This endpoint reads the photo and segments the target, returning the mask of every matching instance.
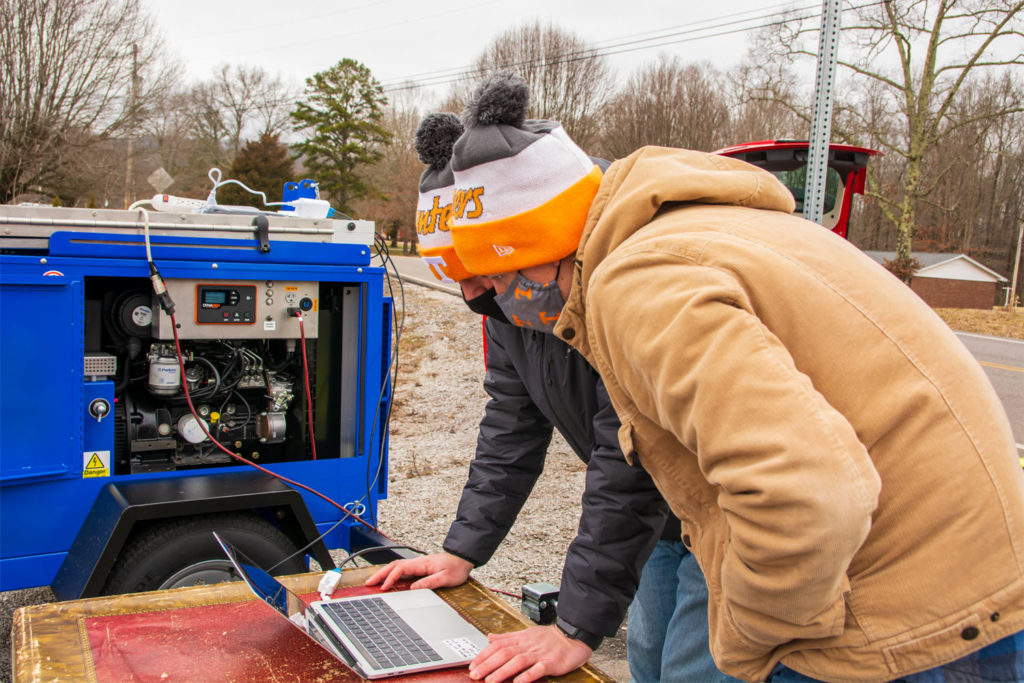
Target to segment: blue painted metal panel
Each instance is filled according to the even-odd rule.
[[[201,260],[228,261],[258,264],[344,264],[348,266],[369,266],[371,256],[370,249],[365,245],[312,242],[271,242],[271,250],[265,253],[258,251],[259,241],[253,240],[154,236],[150,238],[152,256],[158,264],[164,259],[197,261]],[[56,232],[50,238],[50,256],[54,257],[131,259],[145,263],[145,249],[143,235]]]
[[[113,380],[85,382],[83,393],[83,455],[82,459],[83,468],[87,468],[93,456],[101,457],[102,452],[107,454],[106,464],[109,468],[111,463],[110,456],[114,449],[114,413],[115,397]],[[87,411],[95,399],[105,401],[108,408],[108,413],[98,420]]]
[[[5,486],[0,491],[0,538],[3,542],[0,563],[0,590],[46,585],[50,583],[79,529],[105,479],[83,479],[79,473],[58,479],[31,481],[5,481]],[[31,562],[32,558],[51,558],[60,557],[55,563],[46,562],[37,566]],[[32,451],[38,456],[48,455],[47,451]],[[81,453],[75,452],[75,456],[81,466]]]
[[[81,470],[81,456],[75,456],[81,445],[82,366],[81,301],[81,282],[69,277],[41,276],[34,279],[42,284],[5,283],[0,288],[0,475],[0,479],[73,474]]]
[[[19,588],[49,585],[66,556],[66,551],[57,554],[45,555],[36,555],[5,559],[0,562],[0,574],[3,578],[3,586],[11,586],[2,590],[11,590]]]

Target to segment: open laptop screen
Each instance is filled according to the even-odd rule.
[[[214,532],[214,537],[221,546],[239,574],[241,579],[246,582],[252,591],[274,609],[294,623],[304,626],[306,604],[302,600],[269,574],[256,565],[239,550],[229,542],[223,539]]]

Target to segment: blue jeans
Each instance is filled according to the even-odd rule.
[[[627,655],[632,683],[667,683],[737,681],[718,670],[711,656],[708,643],[707,586],[699,565],[681,541],[659,540],[643,569],[637,593],[629,609],[627,631]]]
[[[989,645],[964,657],[944,665],[896,679],[896,683],[955,683],[1014,682],[1024,681],[1024,632],[1019,632]],[[769,678],[770,683],[816,683],[817,679],[809,678],[779,663]]]

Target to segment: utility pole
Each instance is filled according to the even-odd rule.
[[[819,49],[811,132],[809,147],[803,216],[807,219],[820,224],[823,220],[825,194],[828,165],[831,120],[841,12],[840,0],[823,0],[821,27],[819,33]]]
[[[136,103],[137,71],[138,67],[137,60],[137,44],[132,42],[132,66],[129,101],[129,125],[127,143],[127,152],[125,186],[124,208],[128,209],[133,201],[134,194],[133,189],[133,173],[134,139],[136,123]]]
[[[1017,304],[1016,293],[1018,288],[1016,288],[1021,261],[1022,249],[1022,244],[1024,244],[1024,221],[1022,221],[1019,232],[1010,290],[1009,309],[1012,313],[1016,310]]]

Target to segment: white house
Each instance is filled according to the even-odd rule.
[[[1008,279],[964,254],[950,253],[930,253],[920,252],[911,254],[922,266],[913,274],[911,288],[934,308],[971,308],[988,309],[1001,302],[996,302],[997,290]],[[897,252],[865,251],[867,255],[880,264],[895,259]]]

